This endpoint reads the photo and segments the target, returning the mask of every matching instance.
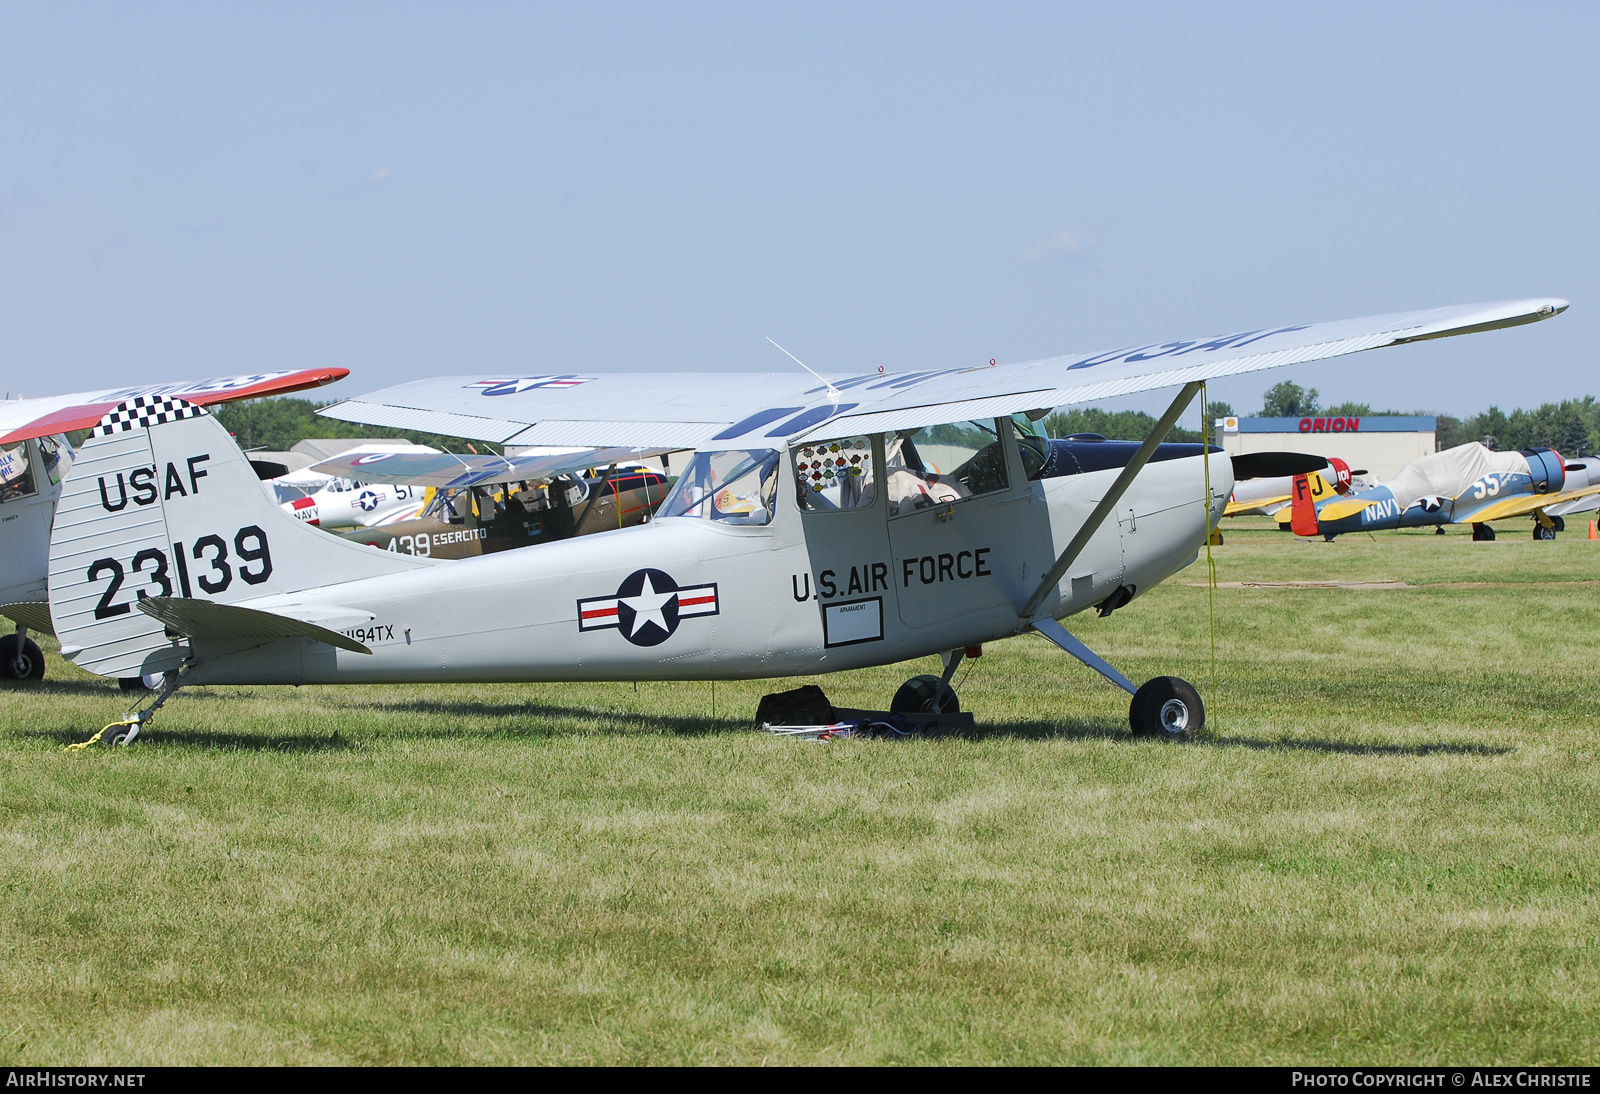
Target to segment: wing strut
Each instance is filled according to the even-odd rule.
[[[1063,650],[1131,695],[1138,691],[1131,681],[1064,628],[1059,622],[1047,618],[1033,621],[1031,627]]]
[[[1022,619],[1031,620],[1049,593],[1057,584],[1107,516],[1113,509],[1202,386],[1202,381],[1191,381],[1185,385],[1120,474],[1044,577],[1019,614]]]

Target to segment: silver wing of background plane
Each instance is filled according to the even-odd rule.
[[[641,460],[662,454],[666,449],[586,448],[554,454],[509,457],[476,455],[458,456],[447,453],[372,452],[343,455],[314,465],[315,472],[371,483],[387,483],[456,489],[486,483],[538,480],[594,467]]]
[[[1076,404],[1187,383],[1330,358],[1369,349],[1537,322],[1566,310],[1567,300],[1542,298],[1434,309],[1323,323],[1260,328],[1213,337],[1150,343],[1101,352],[994,366],[893,373],[879,371],[819,384],[813,376],[793,373],[632,373],[441,377],[388,388],[320,411],[340,420],[526,445],[601,445],[675,448],[779,447],[809,435],[843,435],[904,429]]]

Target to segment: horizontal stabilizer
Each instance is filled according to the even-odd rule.
[[[157,596],[138,601],[137,608],[170,630],[187,637],[207,639],[308,638],[356,653],[371,654],[371,649],[349,637],[308,622],[259,610],[198,599]]]
[[[13,602],[0,605],[0,614],[29,629],[54,635],[54,631],[48,603],[40,602]]]
[[[1287,477],[1315,472],[1329,466],[1329,460],[1324,457],[1310,454],[1293,452],[1261,452],[1235,455],[1231,457],[1235,480],[1240,481],[1249,479]]]
[[[1318,515],[1321,521],[1334,522],[1353,515],[1375,504],[1378,499],[1342,498],[1330,502],[1322,508]]]

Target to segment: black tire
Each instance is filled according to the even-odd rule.
[[[39,646],[31,640],[14,633],[0,637],[0,680],[17,681],[43,679],[45,672],[44,656]]]
[[[1554,526],[1547,527],[1542,524],[1536,522],[1533,527],[1532,534],[1532,538],[1536,541],[1555,541],[1557,530]]]
[[[1554,532],[1560,532],[1565,531],[1565,523],[1562,516],[1557,515],[1550,517]]]
[[[1474,541],[1483,542],[1494,541],[1496,537],[1494,529],[1489,524],[1476,523],[1472,525],[1472,537]]]
[[[1150,736],[1165,739],[1188,739],[1203,729],[1205,717],[1203,704],[1195,688],[1187,682],[1177,677],[1163,676],[1151,679],[1138,689],[1130,702],[1129,713],[1130,728],[1135,736]]]
[[[890,713],[942,713],[951,714],[960,712],[959,699],[954,690],[937,675],[919,675],[905,682],[897,691],[890,704]],[[943,701],[936,712],[934,704],[943,694]]]

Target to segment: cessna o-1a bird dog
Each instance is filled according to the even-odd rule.
[[[1534,299],[1248,331],[986,368],[858,375],[818,384],[804,375],[554,376],[438,379],[400,386],[330,408],[332,417],[520,444],[692,448],[697,452],[649,525],[442,564],[338,540],[285,516],[261,492],[243,455],[209,415],[179,400],[133,399],[101,420],[66,481],[50,550],[50,604],[64,656],[103,676],[167,673],[163,691],[96,736],[113,743],[132,740],[154,711],[183,684],[721,679],[813,674],[943,654],[944,675],[910,680],[896,699],[900,709],[954,710],[949,679],[967,649],[1033,629],[1131,694],[1130,723],[1135,732],[1184,736],[1203,724],[1203,703],[1189,683],[1163,675],[1137,687],[1057,622],[1093,606],[1109,613],[1188,564],[1223,512],[1235,478],[1229,462],[1202,446],[1161,443],[1205,380],[1379,347],[1540,321],[1568,307],[1562,299]],[[1143,444],[1047,442],[1029,427],[1049,408],[1174,385],[1183,387]],[[117,482],[152,474],[157,496],[123,505]]]
[[[121,403],[137,397],[176,397],[199,406],[292,392],[325,385],[348,375],[348,369],[334,368],[225,377],[194,382],[140,386],[56,396],[0,402],[0,613],[18,624],[14,635],[0,636],[0,679],[37,679],[43,676],[44,660],[37,644],[27,637],[27,630],[51,631],[46,592],[47,563],[51,526],[62,481],[75,458],[66,433],[90,427]]]

